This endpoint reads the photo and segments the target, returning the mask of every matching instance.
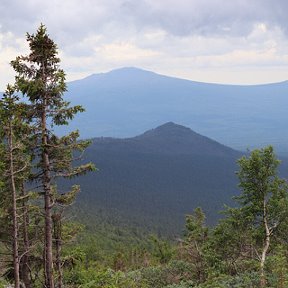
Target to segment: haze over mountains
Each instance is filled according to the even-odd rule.
[[[79,129],[83,138],[95,138],[92,146],[88,148],[85,158],[95,163],[99,171],[76,180],[83,188],[77,206],[93,213],[102,210],[105,215],[112,211],[121,217],[146,224],[161,223],[162,229],[182,229],[184,221],[184,215],[191,212],[197,206],[202,206],[207,214],[209,223],[215,223],[224,203],[229,204],[233,195],[237,194],[236,161],[243,153],[235,150],[245,151],[247,147],[252,148],[273,144],[278,154],[288,154],[288,135],[287,131],[288,115],[288,82],[251,86],[224,85],[201,83],[159,75],[155,73],[134,68],[123,68],[103,74],[92,75],[84,79],[68,83],[67,99],[76,105],[81,104],[86,108],[86,112],[76,117],[68,127],[61,127],[63,133],[69,130]],[[119,139],[99,136],[121,137]],[[201,134],[194,133],[190,128]]]
[[[82,137],[87,138],[101,136],[130,137],[167,122],[172,121],[186,126],[235,149],[244,151],[248,148],[261,147],[272,143],[278,153],[288,153],[288,135],[287,131],[288,115],[287,111],[288,103],[288,82],[250,86],[224,85],[201,83],[159,75],[154,73],[134,68],[124,68],[101,74],[95,74],[81,80],[69,82],[67,97],[74,104],[81,104],[86,108],[86,112],[76,117],[69,129],[80,128]]]

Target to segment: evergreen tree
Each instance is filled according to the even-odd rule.
[[[44,215],[45,220],[44,229],[44,267],[45,287],[49,288],[53,288],[55,284],[53,272],[53,222],[52,217],[57,201],[57,192],[55,184],[55,179],[60,176],[65,177],[73,177],[94,169],[94,166],[90,163],[73,168],[74,150],[82,151],[89,145],[88,141],[77,142],[79,134],[77,131],[63,137],[56,136],[53,129],[53,125],[67,125],[69,120],[77,113],[85,110],[80,106],[69,107],[69,102],[63,100],[63,94],[66,90],[65,78],[65,74],[63,70],[59,68],[60,59],[56,56],[58,55],[57,46],[47,33],[45,26],[41,25],[35,34],[27,34],[27,39],[30,49],[30,54],[26,56],[19,56],[11,63],[16,73],[16,87],[23,95],[27,97],[30,105],[31,119],[35,127],[34,141],[35,144],[33,152],[35,156],[34,161],[36,171],[33,180],[38,181],[41,187],[41,192],[44,199]]]
[[[29,135],[30,129],[26,117],[26,105],[18,102],[18,97],[14,95],[14,89],[12,86],[8,85],[5,93],[0,101],[0,134],[2,149],[1,148],[3,165],[2,168],[2,193],[4,193],[6,197],[6,206],[8,218],[8,232],[11,221],[12,231],[11,230],[12,237],[13,267],[15,288],[20,288],[20,259],[24,256],[20,254],[20,243],[19,218],[18,211],[25,212],[20,209],[19,201],[21,188],[25,178],[28,174],[30,163],[29,155],[26,152],[25,140]]]
[[[206,270],[207,266],[205,256],[205,246],[208,240],[208,229],[205,224],[205,215],[201,208],[197,207],[194,211],[194,213],[190,215],[186,215],[186,235],[185,239],[182,244],[186,252],[188,262],[191,262],[193,265],[195,277],[199,283],[203,282],[206,277]]]

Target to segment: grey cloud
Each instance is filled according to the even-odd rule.
[[[23,34],[23,31],[28,31],[27,28],[31,28],[31,24],[33,25],[36,19],[39,12],[37,10],[38,6],[36,2],[34,6],[34,4],[29,6],[29,1],[24,3],[19,0],[15,1],[3,0],[0,3],[0,23],[2,32],[12,31],[18,35]]]
[[[184,0],[175,2],[176,1],[157,1],[155,2],[162,5],[155,5],[146,1],[142,1],[135,3],[135,1],[126,1],[122,8],[124,15],[130,15],[134,23],[140,27],[149,25],[163,29],[170,33],[180,36],[195,34],[206,35],[216,35],[243,36],[247,35],[253,28],[254,24],[258,22],[262,22],[279,26],[285,31],[287,27],[285,16],[286,9],[288,5],[286,1],[253,0],[255,1],[239,0],[230,1],[228,0],[215,0],[205,1],[201,0],[187,1]]]
[[[288,31],[287,17],[288,1],[284,0],[249,0],[188,0],[159,0],[155,1],[147,0],[117,0],[93,0],[75,0],[51,1],[47,2],[41,1],[1,0],[0,5],[0,22],[2,31],[9,30],[23,35],[23,30],[29,31],[41,22],[45,23],[53,33],[69,38],[69,35],[80,38],[90,33],[103,31],[114,33],[117,29],[123,33],[129,27],[133,27],[139,31],[151,28],[158,28],[174,35],[181,36],[194,34],[207,35],[214,35],[245,36],[250,32],[256,22],[260,22],[281,27],[284,31]]]
[[[284,0],[179,0],[69,0],[51,0],[47,1],[33,0],[28,1],[16,0],[1,0],[0,5],[0,32],[12,31],[17,36],[24,37],[26,31],[33,32],[41,22],[45,23],[51,36],[68,55],[93,55],[93,46],[85,45],[85,40],[93,35],[101,35],[102,45],[110,41],[130,39],[148,31],[159,29],[174,37],[184,38],[184,36],[197,35],[212,37],[247,37],[257,23],[264,23],[268,26],[277,26],[288,34],[288,26],[286,18],[288,6],[288,1]],[[144,44],[149,48],[149,43]]]

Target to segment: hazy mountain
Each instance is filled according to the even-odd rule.
[[[79,128],[83,137],[88,138],[98,136],[129,137],[137,134],[168,121],[176,122],[189,127],[220,142],[239,150],[271,144],[275,146],[278,152],[288,151],[288,135],[286,127],[288,122],[288,115],[286,107],[288,107],[288,82],[264,85],[246,86],[208,84],[173,78],[134,68],[124,68],[107,73],[92,75],[84,79],[69,83],[67,97],[74,104],[81,104],[86,108],[86,112],[76,118],[69,129]]]
[[[95,138],[92,144],[85,154],[85,160],[92,160],[100,170],[80,178],[75,181],[81,184],[82,190],[76,204],[91,215],[101,212],[110,216],[115,215],[125,223],[133,223],[149,228],[153,227],[163,232],[180,232],[183,228],[185,214],[192,212],[195,207],[201,206],[207,214],[208,222],[214,224],[219,217],[218,211],[223,209],[223,204],[231,203],[231,197],[237,194],[237,180],[235,176],[236,161],[242,154],[194,132],[190,129],[170,122],[136,137],[125,139],[101,138]]]

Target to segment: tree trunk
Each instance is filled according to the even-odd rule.
[[[44,262],[45,270],[44,268],[45,284],[45,288],[54,288],[53,269],[53,252],[52,225],[51,208],[52,210],[51,191],[51,183],[50,168],[50,164],[49,157],[47,149],[48,139],[46,128],[46,110],[47,104],[45,99],[43,104],[42,123],[42,153],[43,171],[43,175],[42,182],[44,190],[44,202],[45,224],[45,255]]]
[[[10,177],[12,196],[12,207],[13,229],[13,258],[14,278],[15,288],[19,288],[20,286],[19,265],[19,252],[18,239],[18,235],[17,202],[17,197],[15,181],[14,172],[15,174],[14,167],[13,146],[13,142],[12,127],[10,122],[9,129],[8,141],[9,151]]]
[[[44,188],[45,194],[44,198],[45,204],[45,260],[45,282],[46,288],[54,288],[53,273],[53,264],[52,237],[52,228],[51,211],[50,190],[50,185],[45,184]]]
[[[261,288],[266,287],[266,280],[264,268],[265,267],[266,255],[269,248],[270,242],[270,236],[266,237],[262,253],[261,257],[260,268],[260,286]]]
[[[28,227],[29,223],[27,203],[26,204],[25,193],[24,184],[22,183],[21,191],[21,195],[23,198],[22,204],[23,214],[23,222],[22,226],[23,240],[24,251],[23,252],[24,254],[21,260],[21,266],[20,273],[21,279],[25,286],[25,288],[31,288],[30,270],[29,267],[29,253],[30,247],[28,231]]]
[[[263,219],[265,230],[265,238],[264,242],[263,247],[260,264],[260,286],[261,288],[266,287],[266,283],[265,270],[264,271],[265,265],[266,257],[270,244],[270,230],[268,224],[267,218],[266,203],[264,198],[263,207]]]
[[[62,219],[62,214],[60,211],[59,213],[55,213],[53,216],[54,228],[55,250],[56,256],[56,260],[57,280],[57,288],[62,288],[63,286],[63,282],[62,263],[61,258],[62,242],[62,238],[61,234],[62,228],[61,217]]]

